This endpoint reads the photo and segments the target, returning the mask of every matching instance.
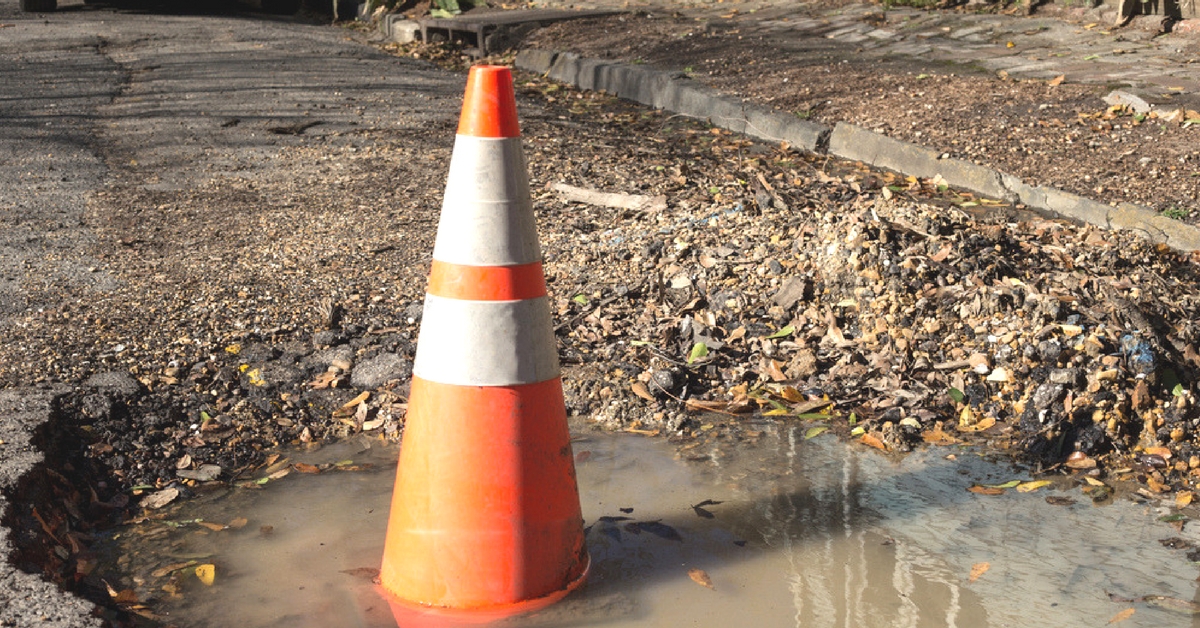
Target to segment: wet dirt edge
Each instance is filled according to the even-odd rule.
[[[55,545],[42,530],[36,518],[52,512],[54,516],[62,516],[63,507],[53,503],[49,496],[69,488],[64,482],[67,478],[51,469],[63,467],[68,458],[69,444],[60,438],[63,419],[55,410],[56,400],[69,391],[64,386],[14,389],[0,391],[0,537],[0,626],[20,626],[33,619],[50,628],[88,628],[105,625],[94,613],[97,608],[94,604],[64,590],[61,585],[47,578],[43,565],[49,565]]]

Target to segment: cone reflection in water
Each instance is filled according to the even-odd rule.
[[[555,342],[519,133],[511,75],[507,67],[475,66],[471,70],[452,158],[433,257],[380,578],[385,589],[402,602],[450,610],[510,614],[549,604],[582,583],[588,562]]]

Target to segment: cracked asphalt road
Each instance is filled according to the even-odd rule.
[[[6,527],[0,528],[0,626],[101,626],[90,603],[68,595],[39,577],[35,558],[17,548],[29,529],[13,528],[31,491],[36,491],[50,449],[55,399],[71,389],[63,384],[93,371],[126,370],[146,354],[100,357],[84,345],[162,345],[131,330],[144,323],[142,335],[174,339],[198,330],[181,331],[181,315],[205,299],[195,286],[232,278],[228,264],[256,270],[240,277],[245,298],[232,298],[251,327],[280,283],[319,294],[311,275],[280,270],[264,240],[281,241],[287,217],[316,204],[311,198],[280,199],[254,190],[311,187],[327,191],[319,220],[342,230],[364,225],[336,204],[340,183],[320,174],[342,168],[318,156],[356,154],[366,133],[420,140],[429,128],[453,131],[462,78],[426,63],[394,58],[356,41],[351,31],[253,14],[177,15],[115,10],[65,1],[56,14],[21,14],[15,1],[0,2],[0,141],[6,158],[0,162],[0,335],[6,339],[0,399],[0,507]],[[209,232],[204,240],[171,241],[172,225],[203,221]],[[412,243],[432,236],[432,222],[414,221],[395,237]],[[298,248],[332,247],[318,235],[291,232]],[[416,168],[437,183],[427,193],[440,194],[441,169],[419,161]],[[412,266],[418,293],[426,268],[397,253],[401,267]],[[149,285],[163,301],[133,302]],[[380,196],[394,198],[395,192],[375,184]],[[415,176],[396,184],[401,189],[417,184]],[[168,199],[189,199],[176,207]]]

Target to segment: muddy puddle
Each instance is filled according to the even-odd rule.
[[[577,431],[574,445],[593,567],[587,584],[558,605],[532,616],[508,620],[505,626],[704,626],[903,627],[1100,626],[1114,620],[1122,626],[1198,626],[1191,612],[1198,597],[1197,571],[1184,550],[1165,547],[1159,539],[1182,536],[1175,547],[1200,538],[1158,520],[1168,509],[1121,499],[1096,507],[1077,483],[1063,479],[1024,493],[1009,487],[997,496],[970,492],[968,487],[1033,480],[1028,472],[988,461],[970,450],[940,447],[894,459],[825,434],[807,440],[804,426],[764,423],[758,445],[690,452],[682,460],[669,442],[635,435]],[[290,474],[262,483],[211,492],[155,513],[161,517],[117,530],[107,545],[106,580],[129,603],[142,603],[165,624],[188,627],[395,627],[397,622],[371,582],[380,561],[397,451],[381,442],[364,439],[291,455]]]

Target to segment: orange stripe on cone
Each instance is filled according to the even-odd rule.
[[[470,266],[433,260],[427,292],[438,296],[457,299],[494,301],[531,299],[547,295],[541,262],[512,266]]]
[[[540,258],[519,137],[511,75],[507,67],[475,66],[471,70],[426,299],[380,576],[400,626],[439,625],[407,616],[413,609],[481,621],[532,610],[557,601],[583,582],[589,564],[552,323]],[[445,219],[460,214],[469,219]]]

